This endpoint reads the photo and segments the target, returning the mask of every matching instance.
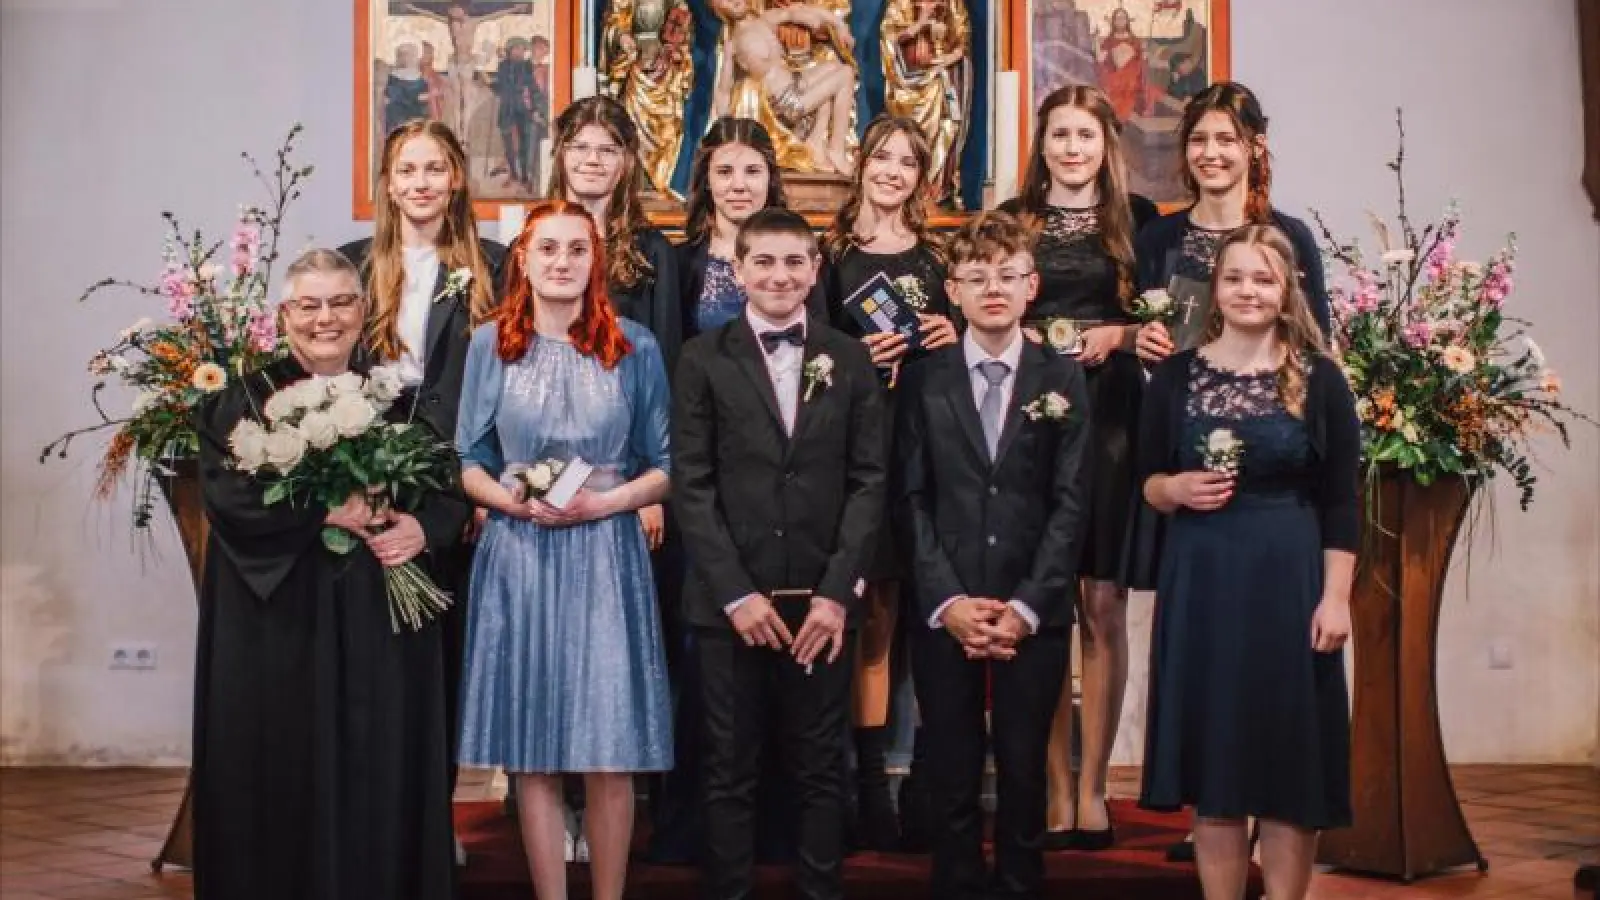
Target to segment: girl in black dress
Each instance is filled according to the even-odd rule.
[[[1188,208],[1157,218],[1141,229],[1136,241],[1137,290],[1164,289],[1176,297],[1204,290],[1209,283],[1218,244],[1230,231],[1248,224],[1272,224],[1289,238],[1300,262],[1299,283],[1315,321],[1325,336],[1330,332],[1330,308],[1320,253],[1311,230],[1299,219],[1273,208],[1270,202],[1271,165],[1267,142],[1267,120],[1255,95],[1242,84],[1221,81],[1205,89],[1187,104],[1180,127],[1184,181],[1195,202]],[[1140,329],[1136,343],[1139,357],[1152,365],[1178,350],[1166,325],[1154,321]],[[1203,315],[1200,302],[1195,304],[1196,314]]]
[[[836,327],[862,339],[891,389],[900,366],[911,357],[957,342],[945,289],[946,269],[943,255],[926,223],[927,194],[932,155],[925,138],[914,121],[882,115],[870,122],[864,136],[851,190],[826,236],[828,299]],[[869,850],[897,850],[900,842],[886,769],[890,706],[898,679],[892,677],[890,654],[898,620],[900,565],[890,529],[885,528],[867,581],[867,618],[861,630],[855,683],[855,744],[857,767],[857,843]],[[865,334],[857,321],[843,312],[844,302],[880,272],[890,278],[908,304],[916,308],[922,323],[920,347],[912,354],[904,337],[896,333]]]
[[[1162,810],[1193,806],[1200,879],[1208,900],[1243,898],[1250,854],[1245,817],[1259,818],[1266,893],[1275,900],[1301,900],[1307,895],[1317,831],[1351,823],[1347,699],[1342,649],[1350,630],[1349,598],[1359,531],[1359,425],[1348,386],[1300,292],[1295,252],[1287,236],[1271,226],[1247,226],[1223,239],[1211,284],[1214,307],[1200,348],[1179,352],[1157,367],[1145,398],[1138,465],[1147,502],[1172,516],[1158,583],[1141,805]]]
[[[393,130],[386,139],[375,189],[374,236],[349,243],[339,249],[358,269],[370,303],[363,351],[376,363],[397,363],[406,394],[396,406],[416,408],[417,420],[429,425],[442,440],[453,441],[471,328],[485,321],[498,305],[497,293],[504,256],[502,245],[479,237],[468,184],[466,155],[456,136],[442,123],[418,119]],[[444,646],[445,698],[452,751],[448,777],[452,789],[455,781],[454,751],[468,599],[468,583],[476,519],[459,541],[432,554],[439,582],[457,601],[439,618]],[[464,271],[471,275],[462,288],[450,289],[452,274]],[[465,862],[465,853],[457,843],[457,863]]]
[[[1129,192],[1118,121],[1106,95],[1092,86],[1068,86],[1051,93],[1040,106],[1028,170],[1019,196],[1000,207],[1029,221],[1038,233],[1034,256],[1042,286],[1026,317],[1028,335],[1078,359],[1086,371],[1092,411],[1089,529],[1078,571],[1081,578],[1080,639],[1083,654],[1082,765],[1077,782],[1071,770],[1072,690],[1064,689],[1053,727],[1048,769],[1050,796],[1047,849],[1104,850],[1115,841],[1106,801],[1108,765],[1118,726],[1128,670],[1126,547],[1132,518],[1140,506],[1133,470],[1133,448],[1145,378],[1131,349],[1137,325],[1128,310],[1134,281],[1133,236],[1139,226],[1157,214],[1153,203]]]

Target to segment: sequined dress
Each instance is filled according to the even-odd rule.
[[[648,548],[636,513],[627,513],[570,527],[550,528],[491,512],[474,558],[462,704],[461,764],[525,773],[666,771],[673,766],[671,717],[666,666]],[[668,390],[659,345],[646,329],[626,319],[620,322],[633,350],[610,372],[566,342],[537,339],[520,361],[504,365],[496,353],[496,326],[484,325],[474,333],[468,359],[457,442],[465,467],[477,466],[502,479],[518,465],[579,457],[597,468],[586,487],[603,491],[653,468],[668,470]]]

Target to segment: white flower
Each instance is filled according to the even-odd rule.
[[[1362,422],[1370,422],[1372,419],[1372,404],[1369,398],[1364,397],[1356,401],[1355,407],[1358,417]]]
[[[357,394],[361,393],[364,381],[358,373],[352,372],[346,372],[328,379],[327,385],[329,393],[335,397],[346,394]]]
[[[217,364],[208,362],[198,366],[193,374],[191,381],[193,387],[207,393],[211,393],[222,389],[226,383],[226,372]]]
[[[1385,265],[1390,268],[1397,268],[1412,261],[1415,257],[1414,253],[1408,249],[1401,249],[1388,251],[1382,254],[1382,260]]]
[[[1205,468],[1210,471],[1233,475],[1237,475],[1244,450],[1244,445],[1229,428],[1215,428],[1202,439],[1199,448]]]
[[[806,383],[803,402],[809,402],[813,393],[819,385],[826,388],[832,386],[832,380],[831,376],[834,366],[834,362],[828,354],[820,354],[805,363],[803,373]]]
[[[1481,263],[1473,261],[1459,261],[1454,265],[1463,277],[1475,280],[1482,277],[1484,269]]]
[[[221,271],[220,266],[212,262],[206,262],[200,267],[197,274],[200,280],[208,282],[214,281]]]
[[[324,376],[311,376],[289,387],[286,392],[290,394],[290,401],[296,410],[310,410],[320,408],[329,401],[329,379]]]
[[[298,426],[299,430],[311,447],[321,450],[331,447],[340,438],[340,431],[329,411],[316,410],[307,413]]]
[[[1529,367],[1541,371],[1545,369],[1547,361],[1541,347],[1529,336],[1524,335],[1523,339],[1525,346],[1524,350],[1530,361]]]
[[[921,281],[917,276],[908,274],[896,278],[893,283],[902,295],[906,303],[918,312],[926,310],[928,300]]]
[[[1166,290],[1157,288],[1144,291],[1134,303],[1134,312],[1138,317],[1147,321],[1158,321],[1166,319],[1173,311],[1176,303]]]
[[[230,436],[230,446],[237,460],[238,467],[249,472],[256,472],[267,462],[266,441],[268,433],[263,426],[251,419],[243,419],[238,424]]]
[[[1414,424],[1410,422],[1406,422],[1399,430],[1403,438],[1410,443],[1415,444],[1420,443],[1419,434]]]
[[[373,368],[370,372],[367,381],[367,391],[369,396],[379,404],[386,406],[394,401],[404,389],[397,366],[386,365]]]
[[[1231,430],[1224,428],[1218,428],[1206,436],[1206,449],[1216,454],[1232,453],[1235,447],[1239,447],[1239,439]]]
[[[1465,374],[1474,370],[1477,366],[1477,361],[1471,350],[1459,345],[1453,345],[1445,348],[1442,354],[1442,362],[1445,367],[1456,374]]]
[[[150,326],[153,322],[147,317],[142,317],[119,334],[123,341],[129,340],[140,333],[146,328]]]
[[[326,411],[342,437],[356,437],[365,432],[378,416],[378,411],[367,398],[359,395],[342,395]]]
[[[290,386],[276,392],[267,400],[263,408],[263,414],[269,422],[278,422],[295,412],[297,408],[294,386]]]
[[[147,390],[137,395],[132,404],[132,415],[136,417],[141,416],[156,405],[160,396],[159,392]]]
[[[1070,402],[1064,396],[1057,392],[1049,392],[1042,395],[1022,408],[1024,413],[1030,420],[1044,419],[1053,421],[1064,419],[1071,408]]]
[[[1048,324],[1046,332],[1046,341],[1051,347],[1059,352],[1072,352],[1081,341],[1081,334],[1072,321],[1067,319],[1054,319]]]
[[[132,367],[127,359],[119,354],[113,354],[108,357],[107,362],[111,370],[120,374],[125,373]]]
[[[523,478],[531,489],[541,493],[549,490],[554,481],[554,474],[550,465],[546,462],[541,462],[528,469]]]
[[[263,444],[266,461],[279,472],[285,474],[289,473],[303,457],[307,447],[306,441],[294,426],[284,426],[272,430],[266,434]]]
[[[472,280],[472,270],[468,267],[460,267],[447,274],[444,288],[438,296],[434,298],[435,302],[448,298],[464,294]]]

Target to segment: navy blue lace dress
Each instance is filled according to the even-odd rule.
[[[1181,423],[1174,428],[1176,451],[1154,466],[1142,466],[1145,475],[1203,469],[1200,445],[1215,429],[1229,429],[1245,446],[1235,494],[1226,506],[1210,513],[1182,509],[1170,517],[1157,587],[1142,806],[1167,810],[1191,805],[1199,816],[1225,818],[1259,817],[1320,830],[1350,824],[1349,731],[1343,652],[1317,653],[1311,648],[1311,620],[1323,589],[1324,517],[1317,498],[1324,471],[1304,420],[1292,416],[1278,400],[1276,372],[1236,373],[1216,368],[1197,353],[1186,353],[1162,365],[1187,368]]]

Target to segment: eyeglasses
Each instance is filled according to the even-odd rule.
[[[581,143],[576,143],[565,146],[565,152],[579,161],[586,160],[592,154],[596,155],[602,163],[611,164],[619,160],[622,154],[622,149],[615,145],[592,145]]]
[[[338,294],[323,298],[306,296],[292,297],[286,304],[290,311],[301,316],[314,316],[325,308],[336,314],[343,314],[358,308],[362,298],[357,294]]]
[[[963,289],[969,291],[982,291],[992,282],[996,282],[1004,290],[1012,290],[1030,276],[1034,274],[1033,270],[1018,272],[1007,270],[1002,270],[997,273],[991,274],[981,274],[975,273],[952,279],[958,285]]]

